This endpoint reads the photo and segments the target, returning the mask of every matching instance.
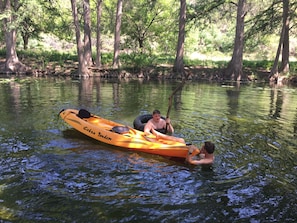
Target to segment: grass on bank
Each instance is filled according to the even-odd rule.
[[[43,69],[47,67],[50,63],[63,67],[65,62],[73,64],[77,62],[77,55],[69,53],[65,53],[56,51],[18,51],[18,55],[21,61],[25,60],[31,62],[30,65],[37,69]],[[140,54],[132,53],[130,54],[121,54],[120,57],[121,63],[123,67],[136,68],[150,67],[164,65],[173,65],[175,58],[169,55],[156,55]],[[186,66],[221,69],[226,67],[229,61],[230,60],[226,60],[196,59],[184,58],[185,67]],[[273,65],[273,61],[267,60],[244,60],[243,65],[244,69],[248,70],[254,73],[257,73],[257,71],[270,71]],[[102,53],[101,59],[103,67],[107,68],[111,67],[113,58],[113,53]],[[297,62],[290,62],[290,72],[289,76],[297,76]],[[5,58],[5,50],[1,49],[0,52],[0,57]],[[92,57],[95,58],[95,55]]]

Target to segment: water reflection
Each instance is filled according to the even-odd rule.
[[[294,136],[297,136],[297,112],[296,113],[293,123],[293,128]],[[296,110],[297,111],[297,107]]]
[[[270,115],[274,118],[279,118],[281,113],[283,101],[283,92],[278,89],[271,89],[271,102]]]
[[[296,131],[297,127],[296,89],[283,86],[279,87],[260,85],[227,85],[199,83],[188,83],[174,95],[170,117],[175,128],[175,134],[199,146],[207,139],[216,142],[216,160],[212,170],[186,164],[185,162],[108,146],[91,139],[74,130],[58,118],[58,112],[63,108],[87,108],[91,112],[127,125],[132,125],[134,118],[140,114],[149,113],[157,107],[165,116],[168,108],[168,98],[179,83],[135,81],[120,82],[116,80],[84,79],[79,80],[63,79],[27,79],[0,83],[0,152],[0,219],[9,222],[126,222],[213,222],[217,221],[228,222],[292,222],[296,217],[296,182],[297,176]]]
[[[233,89],[226,89],[226,92],[228,100],[229,115],[230,113],[231,117],[234,116],[236,117],[238,109],[239,104],[239,100],[240,90],[239,88],[234,88],[236,89],[231,88]]]

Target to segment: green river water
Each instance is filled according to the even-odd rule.
[[[150,113],[155,109],[159,109],[165,116],[168,108],[168,98],[179,83],[158,81],[126,81],[91,79],[78,80],[57,78],[25,78],[12,81],[3,77],[0,82],[0,222],[169,222],[297,222],[297,216],[297,103],[297,88],[288,86],[272,86],[262,83],[255,83],[237,86],[228,84],[189,82],[174,97],[170,115],[176,136],[183,137],[188,142],[200,146],[206,140],[212,141],[216,144],[215,163],[211,170],[198,166],[192,166],[182,161],[173,160],[160,156],[135,152],[106,145],[89,138],[76,131],[58,117],[60,110],[67,108],[84,108],[97,115],[130,126],[138,115]]]

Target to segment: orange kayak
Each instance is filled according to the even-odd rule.
[[[119,147],[142,152],[164,156],[171,157],[186,158],[188,151],[188,146],[184,143],[174,141],[166,139],[158,139],[153,135],[145,136],[143,132],[135,129],[103,118],[89,113],[87,110],[82,109],[78,110],[72,109],[63,109],[60,113],[60,117],[67,123],[75,129],[86,135],[99,141],[108,144]]]

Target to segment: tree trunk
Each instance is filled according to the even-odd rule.
[[[76,0],[71,0],[72,11],[74,24],[75,28],[76,37],[77,47],[78,58],[79,62],[78,69],[78,76],[82,76],[84,77],[89,76],[89,73],[86,65],[86,61],[84,59],[84,46],[81,40],[80,29],[78,17],[78,13],[77,9]]]
[[[26,50],[28,49],[29,39],[29,35],[23,34],[22,33],[23,44],[23,46],[24,44],[23,49]]]
[[[95,64],[96,62],[96,67],[100,68],[101,66],[101,31],[100,29],[101,25],[102,7],[102,0],[97,0],[97,29],[96,36],[97,34],[96,43],[96,57]]]
[[[279,72],[284,74],[289,72],[289,28],[290,30],[289,25],[289,0],[283,0],[283,22],[284,32],[282,50],[282,60]]]
[[[84,0],[83,5],[84,13],[83,18],[84,16],[84,58],[87,66],[91,66],[93,64],[92,57],[91,37],[91,19],[90,4],[89,0]]]
[[[278,64],[281,51],[283,41],[284,37],[284,34],[285,28],[286,27],[282,26],[282,30],[280,35],[280,39],[279,42],[278,47],[274,61],[274,63],[270,73],[270,80],[273,81],[277,81],[278,75],[279,75],[278,70]]]
[[[243,58],[244,38],[244,20],[246,13],[245,9],[246,1],[247,0],[238,0],[237,13],[236,27],[236,31],[234,45],[233,51],[232,58],[227,67],[224,73],[224,78],[230,80],[239,81],[246,78],[242,70],[243,64]]]
[[[17,54],[16,47],[16,39],[17,33],[16,29],[12,26],[13,21],[16,19],[14,15],[10,13],[10,17],[4,18],[5,42],[6,42],[6,55],[5,68],[5,72],[12,72],[14,73],[25,72],[29,70],[29,68],[20,62]],[[12,8],[11,2],[12,1],[8,0],[5,2],[4,0],[4,5],[1,6],[5,8],[3,9],[8,12],[10,11],[14,11]],[[13,4],[16,9],[18,6],[18,1],[16,0],[12,2],[14,3]]]
[[[144,39],[142,38],[138,38],[138,41],[139,47],[141,50],[142,53],[144,46]]]
[[[183,60],[184,50],[185,32],[186,16],[186,0],[180,0],[180,5],[179,24],[179,30],[177,47],[176,54],[173,71],[179,73],[183,74],[184,72],[184,64]]]
[[[120,36],[121,26],[122,8],[123,0],[118,0],[117,4],[116,21],[114,37],[114,49],[113,64],[113,68],[119,68],[120,66],[119,54],[120,50]]]

